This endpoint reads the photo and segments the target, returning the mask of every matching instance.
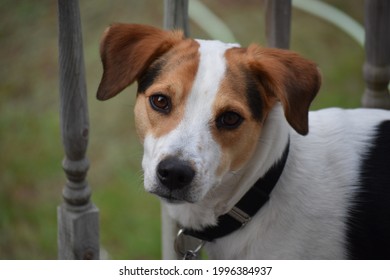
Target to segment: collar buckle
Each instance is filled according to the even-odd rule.
[[[243,227],[251,220],[251,216],[246,213],[242,210],[236,206],[234,206],[227,214],[240,223],[241,223],[241,227]]]

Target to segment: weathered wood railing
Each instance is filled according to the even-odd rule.
[[[86,155],[89,128],[81,31],[81,27],[78,0],[58,0],[59,22],[59,47],[61,118],[62,136],[65,152],[63,167],[68,180],[63,191],[64,202],[58,209],[58,231],[59,259],[99,259],[99,233],[98,210],[90,200],[91,191],[85,179],[89,165]],[[390,108],[390,97],[388,88],[390,79],[390,0],[365,0],[366,55],[366,61],[364,65],[364,77],[367,86],[362,99],[362,105],[366,107]],[[290,36],[291,8],[291,0],[266,0],[266,27],[267,43],[269,47],[289,48]],[[168,29],[177,28],[183,29],[186,36],[189,36],[188,9],[189,0],[164,0],[165,10],[164,27]],[[168,216],[163,206],[162,209],[162,235],[163,259],[175,259],[179,257],[173,250],[173,244],[178,227]],[[182,242],[190,244],[190,240],[183,239]]]
[[[390,82],[390,1],[386,0],[365,0],[365,48],[366,60],[363,68],[364,78],[366,83],[366,87],[361,104],[365,107],[380,108],[390,109],[389,80]]]
[[[292,0],[280,0],[276,1],[268,0],[266,3],[266,34],[267,46],[277,48],[288,49],[290,44],[291,22],[291,14]]]
[[[60,114],[62,137],[65,153],[65,157],[62,164],[67,178],[66,184],[63,190],[63,204],[58,207],[58,259],[99,259],[99,224],[98,209],[90,202],[91,190],[86,181],[86,176],[89,165],[86,153],[88,143],[89,127],[87,97],[82,42],[80,14],[78,0],[58,0],[59,30],[59,62],[60,84]]]

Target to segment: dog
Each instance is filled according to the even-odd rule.
[[[204,240],[206,250],[210,258],[221,259],[390,259],[390,111],[375,109],[344,109],[331,108],[309,113],[310,105],[320,88],[321,76],[316,64],[289,50],[266,48],[253,44],[246,48],[213,40],[196,40],[184,37],[181,31],[167,31],[145,25],[117,23],[110,26],[104,33],[100,48],[103,72],[97,95],[99,101],[112,98],[134,82],[138,83],[135,111],[136,129],[144,148],[142,166],[144,173],[144,186],[147,191],[160,197],[170,215],[184,230],[185,234]]]

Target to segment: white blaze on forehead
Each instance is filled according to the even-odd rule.
[[[226,44],[219,41],[215,41],[197,40],[200,45],[199,51],[200,53],[200,61],[199,66],[192,90],[190,95],[190,99],[198,98],[198,94],[206,97],[209,102],[213,101],[226,70],[226,65],[225,54],[226,50],[233,47],[239,46],[235,44]],[[189,103],[187,107],[190,105]]]
[[[188,97],[183,119],[175,131],[172,141],[180,141],[185,146],[184,149],[188,150],[195,149],[195,146],[211,144],[212,140],[210,129],[210,122],[213,121],[213,114],[212,107],[221,82],[225,74],[226,69],[225,52],[228,49],[237,45],[223,43],[219,41],[197,40],[199,44],[200,61],[193,85]],[[199,151],[192,150],[196,154]]]
[[[199,49],[200,59],[198,70],[190,93],[187,102],[183,122],[191,126],[185,128],[188,130],[200,132],[205,130],[212,119],[212,106],[218,91],[221,81],[225,74],[226,68],[225,51],[230,48],[239,46],[236,44],[227,44],[219,41],[197,40],[200,45]]]

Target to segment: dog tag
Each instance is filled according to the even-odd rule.
[[[177,254],[184,258],[182,259],[185,260],[193,260],[197,258],[200,250],[204,246],[205,242],[206,241],[200,240],[199,239],[199,244],[195,245],[193,249],[183,248],[184,247],[183,243],[184,244],[182,239],[184,234],[184,230],[180,229],[176,237],[174,244],[174,248]]]

